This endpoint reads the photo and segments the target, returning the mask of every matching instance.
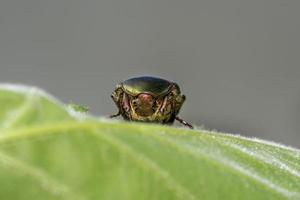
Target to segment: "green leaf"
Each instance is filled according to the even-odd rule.
[[[79,200],[112,199],[284,199],[300,199],[300,151],[290,147],[261,140],[202,130],[197,130],[139,123],[127,123],[120,121],[96,118],[69,108],[41,90],[24,86],[1,84],[0,92],[0,199],[16,200],[49,199]]]

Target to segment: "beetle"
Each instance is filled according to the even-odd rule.
[[[181,95],[180,89],[177,83],[166,80],[161,78],[148,76],[141,76],[128,79],[116,85],[115,89],[111,96],[118,109],[118,113],[110,116],[111,119],[120,115],[124,118],[124,120],[130,121],[149,122],[165,124],[173,124],[175,120],[179,121],[182,124],[192,129],[193,127],[191,124],[182,119],[177,116],[180,110],[180,109],[186,98],[185,95]]]

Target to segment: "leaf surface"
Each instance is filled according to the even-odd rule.
[[[139,123],[126,123],[118,121],[100,119],[72,110],[41,90],[24,86],[1,84],[0,89],[0,199],[28,200],[35,199],[76,199],[80,200],[109,199],[280,199],[300,199],[300,150],[266,141],[227,134],[213,132]]]

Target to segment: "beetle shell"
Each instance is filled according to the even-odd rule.
[[[161,96],[167,94],[170,90],[172,83],[166,80],[160,78],[143,76],[145,77],[137,77],[126,80],[123,82],[121,84],[125,92],[133,96],[137,96],[141,93],[148,93],[154,96],[154,97]]]

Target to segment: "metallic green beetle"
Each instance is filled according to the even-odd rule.
[[[185,96],[180,94],[180,90],[179,86],[175,83],[170,81],[159,78],[147,76],[143,76],[141,77],[137,77],[126,80],[118,84],[115,89],[111,96],[119,110],[117,114],[109,116],[112,118],[121,115],[126,120],[130,121],[151,122],[165,124],[172,124],[176,120],[192,129],[194,127],[187,122],[183,120],[177,116],[183,103],[185,100]]]

